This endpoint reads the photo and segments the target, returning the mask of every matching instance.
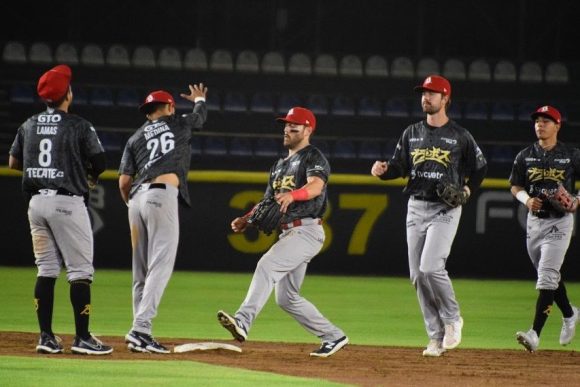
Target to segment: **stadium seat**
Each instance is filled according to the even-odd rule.
[[[274,74],[283,74],[286,72],[286,68],[283,56],[278,52],[271,51],[264,54],[261,64],[261,68],[263,73]]]
[[[150,69],[155,68],[157,64],[155,56],[153,49],[147,46],[137,46],[133,52],[132,57],[132,63],[134,67],[139,68],[146,68]]]
[[[339,63],[339,75],[347,77],[361,77],[363,74],[362,61],[358,56],[354,55],[347,55],[342,57]]]
[[[543,81],[542,69],[539,63],[534,61],[527,61],[522,63],[520,67],[519,74],[519,81],[523,83],[539,83]]]
[[[516,67],[513,62],[506,60],[500,60],[495,64],[494,71],[494,81],[499,82],[516,82],[517,76]]]
[[[114,106],[113,99],[113,94],[111,89],[104,87],[97,87],[90,90],[89,101],[91,105],[100,106]]]
[[[218,49],[213,52],[210,57],[209,65],[209,69],[213,71],[225,72],[229,72],[233,71],[233,62],[232,55],[229,51],[222,49]]]
[[[501,121],[513,121],[515,117],[515,113],[513,104],[508,102],[502,101],[497,101],[492,104],[491,111],[491,119]]]
[[[36,94],[36,89],[31,85],[16,84],[11,87],[10,94],[10,101],[16,103],[31,104],[35,102]]]
[[[280,114],[286,114],[292,107],[301,106],[303,105],[303,102],[297,95],[293,94],[283,93],[278,97],[277,112]]]
[[[268,92],[258,92],[254,94],[253,93],[250,104],[250,109],[252,112],[267,113],[274,113],[274,100],[272,94]]]
[[[92,44],[86,44],[81,50],[80,61],[83,65],[90,66],[102,66],[105,64],[104,55],[102,49],[98,45]]]
[[[256,140],[254,150],[254,155],[262,157],[277,157],[281,155],[280,145],[279,141],[272,138],[266,137],[261,137]]]
[[[334,158],[347,159],[353,159],[357,157],[356,147],[353,141],[346,139],[340,139],[335,142],[333,149],[332,154]]]
[[[218,91],[212,89],[212,91],[208,93],[207,97],[206,98],[206,105],[208,110],[211,111],[220,111],[222,107],[220,95]]]
[[[546,66],[545,75],[545,79],[546,83],[555,84],[564,84],[569,82],[569,74],[567,66],[561,62],[551,62]]]
[[[225,93],[224,99],[224,103],[223,107],[224,111],[235,112],[247,112],[247,103],[246,96],[242,92],[234,91],[230,91]]]
[[[47,44],[42,42],[35,42],[30,46],[29,51],[28,58],[31,63],[40,64],[48,64],[53,63],[53,55],[51,47]]]
[[[182,69],[182,59],[181,54],[179,50],[173,47],[163,47],[159,53],[158,63],[160,68],[165,69],[174,70],[178,70]]]
[[[312,73],[312,66],[310,57],[305,54],[300,52],[294,54],[290,56],[288,63],[288,73],[296,75],[308,75]]]
[[[401,56],[393,59],[391,66],[391,73],[390,73],[393,78],[412,78],[415,76],[415,72],[414,65],[411,59],[407,57]]]
[[[255,51],[249,50],[242,50],[238,55],[236,59],[236,71],[243,73],[255,73],[259,72],[259,63],[258,56]]]
[[[352,97],[340,95],[333,98],[331,108],[331,114],[338,116],[355,116],[355,104]]]
[[[444,62],[443,67],[443,76],[450,80],[466,80],[466,73],[465,64],[460,60],[456,58],[449,58]]]
[[[531,116],[531,114],[541,106],[541,104],[536,102],[530,101],[523,101],[518,105],[517,110],[517,119],[520,121],[526,122],[530,122],[532,121]]]
[[[56,47],[55,54],[55,61],[58,63],[63,63],[71,65],[78,65],[79,61],[78,53],[76,47],[69,43],[61,43]]]
[[[437,60],[433,58],[429,57],[425,57],[420,59],[417,63],[417,67],[416,74],[417,78],[423,79],[430,75],[436,74],[440,74],[440,66]]]
[[[73,104],[76,105],[85,105],[89,104],[89,94],[86,88],[74,85],[73,85],[72,89],[73,95]]]
[[[24,45],[20,42],[15,41],[7,42],[3,49],[3,61],[9,63],[26,63],[27,61],[26,49]]]
[[[383,57],[379,55],[372,55],[366,60],[365,65],[365,75],[371,77],[388,77],[389,74],[388,69],[387,60]]]
[[[227,152],[227,147],[225,139],[223,137],[207,136],[204,141],[203,153],[210,156],[222,156],[227,155],[228,151]]]
[[[379,160],[383,159],[383,155],[381,149],[382,143],[376,140],[364,140],[359,144],[359,148],[358,157],[362,159],[375,160]]]
[[[398,98],[391,98],[386,101],[385,106],[384,112],[385,116],[390,117],[409,117],[409,107],[408,102],[402,99]]]
[[[192,48],[187,51],[185,55],[183,63],[183,68],[196,71],[206,71],[208,68],[208,62],[206,52],[199,48]]]
[[[133,108],[135,109],[142,103],[142,99],[136,89],[130,88],[123,88],[118,90],[117,97],[117,106]]]
[[[328,104],[327,97],[323,95],[318,94],[314,94],[307,97],[306,103],[306,107],[312,111],[316,115],[324,115],[328,114]]]
[[[317,75],[329,76],[333,76],[337,75],[337,62],[334,56],[327,54],[320,54],[315,58],[313,72]]]
[[[488,120],[488,110],[487,106],[484,102],[480,101],[471,101],[466,103],[465,107],[464,116],[465,119],[480,120]]]
[[[359,103],[358,109],[358,113],[360,116],[373,117],[380,117],[382,114],[381,102],[379,98],[373,97],[362,97]]]
[[[233,156],[238,156],[247,157],[253,155],[252,146],[252,142],[249,138],[245,137],[233,137],[230,143],[229,154]]]
[[[120,44],[116,44],[109,47],[107,51],[106,58],[106,64],[113,67],[130,67],[131,63],[130,64],[129,54],[126,47]]]
[[[489,63],[483,59],[476,59],[469,64],[468,73],[468,79],[471,81],[476,81],[489,82],[491,79],[491,71]]]

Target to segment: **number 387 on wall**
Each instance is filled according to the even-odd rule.
[[[353,210],[361,213],[355,222],[347,246],[347,254],[352,255],[362,255],[366,253],[368,240],[376,222],[388,206],[388,196],[384,194],[356,193],[338,193],[338,210]],[[268,236],[259,232],[257,236],[246,233],[241,234],[231,233],[228,237],[228,241],[234,249],[244,253],[261,253],[266,251],[274,242],[277,237],[276,232]],[[263,191],[241,191],[232,197],[229,203],[230,207],[242,211],[246,210],[263,198]],[[332,218],[332,203],[330,203],[325,214],[323,226],[325,230],[326,238],[322,251],[327,250],[333,241]]]

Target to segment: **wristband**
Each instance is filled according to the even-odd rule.
[[[301,189],[291,191],[290,193],[294,200],[295,201],[307,201],[308,199],[308,191],[304,188],[299,188]]]
[[[527,202],[530,198],[529,194],[524,190],[520,190],[516,195],[516,199],[522,203],[522,204],[527,205]]]

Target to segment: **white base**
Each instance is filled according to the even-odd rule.
[[[222,343],[208,342],[204,342],[202,343],[190,343],[174,346],[174,353],[181,353],[195,351],[203,351],[208,350],[223,349],[242,353],[242,349],[239,347],[234,345]]]

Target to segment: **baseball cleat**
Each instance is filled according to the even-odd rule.
[[[310,356],[315,357],[323,357],[325,358],[330,356],[337,352],[341,349],[348,344],[349,340],[347,336],[344,336],[334,341],[323,342],[320,348],[310,353]]]
[[[572,306],[573,314],[570,318],[563,318],[563,323],[562,327],[559,341],[561,345],[566,345],[570,343],[574,337],[576,330],[576,326],[580,320],[580,310],[576,307]]]
[[[526,350],[530,352],[536,352],[539,346],[539,338],[535,330],[531,329],[529,331],[525,332],[520,331],[516,333],[516,338],[519,344],[525,347]]]
[[[459,320],[449,324],[445,325],[445,334],[443,340],[443,348],[447,350],[456,348],[460,344],[462,337],[463,320],[460,316]]]
[[[45,332],[41,332],[38,344],[36,347],[36,351],[39,353],[50,354],[54,354],[63,353],[63,346],[61,345],[61,341],[60,337],[49,334]]]
[[[83,339],[77,336],[75,338],[73,344],[71,348],[72,353],[76,354],[97,355],[105,355],[109,354],[113,352],[113,347],[106,345],[94,336],[90,334],[90,337],[86,339]]]
[[[247,338],[247,331],[239,321],[239,320],[231,316],[225,312],[220,310],[217,314],[218,320],[223,327],[231,333],[235,340],[240,342],[244,342]]]
[[[422,353],[424,357],[440,357],[444,352],[445,354],[446,350],[443,346],[443,341],[440,339],[431,339],[428,344],[426,348]]]
[[[132,330],[125,337],[125,342],[127,343],[128,349],[134,352],[166,354],[170,353],[170,350],[163,345],[157,342],[151,335],[136,331]]]

